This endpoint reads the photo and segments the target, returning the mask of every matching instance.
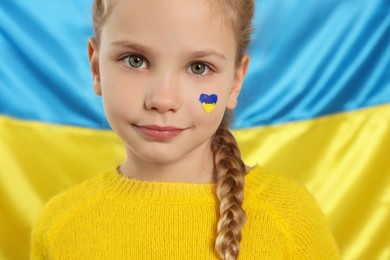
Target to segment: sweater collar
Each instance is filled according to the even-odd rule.
[[[212,184],[179,183],[155,181],[145,181],[129,178],[118,172],[118,167],[112,167],[112,168],[103,173],[103,191],[106,195],[119,196],[119,197],[124,196],[127,198],[132,198],[136,200],[147,201],[174,202],[195,202],[216,201],[215,189],[216,185]],[[254,188],[258,191],[259,186],[265,185],[261,181],[261,176],[259,176],[262,171],[260,167],[255,167],[246,174],[245,179],[245,184],[246,190]]]

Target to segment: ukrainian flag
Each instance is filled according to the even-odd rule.
[[[325,213],[339,246],[343,259],[390,259],[390,7],[389,0],[318,0],[312,1],[286,0],[259,0],[255,14],[253,40],[250,47],[251,63],[233,126],[247,165],[259,164],[296,180],[307,186],[317,199]],[[91,1],[2,0],[0,4],[0,247],[0,259],[27,259],[29,254],[29,236],[31,227],[45,202],[55,194],[113,165],[121,162],[124,158],[123,144],[110,130],[103,114],[101,100],[93,94],[87,54],[87,38],[92,35],[90,7]]]

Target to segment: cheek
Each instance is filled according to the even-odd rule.
[[[211,116],[215,114],[224,113],[228,99],[230,95],[232,83],[227,80],[225,81],[221,81],[217,83],[211,84],[207,86],[202,88],[198,88],[196,93],[193,98],[195,103],[194,104],[203,114]]]
[[[129,80],[124,77],[112,77],[102,82],[102,95],[104,107],[105,112],[108,117],[117,116],[126,117],[124,116],[129,116],[129,113],[136,112],[137,108],[142,107],[143,100],[143,88],[139,87],[141,83],[136,80]]]
[[[219,104],[218,99],[218,94],[212,93],[209,94],[205,93],[201,93],[198,100],[199,101],[201,106],[206,114],[210,114],[216,109],[218,104]]]
[[[195,92],[191,94],[194,95],[188,98],[187,106],[191,115],[193,115],[193,119],[199,124],[213,126],[217,127],[222,119],[225,112],[227,96],[221,88],[215,87],[207,87],[203,88],[200,88]],[[215,104],[216,98],[217,100]]]

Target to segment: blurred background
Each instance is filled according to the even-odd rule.
[[[251,56],[251,62],[233,125],[245,162],[250,165],[258,164],[270,170],[289,177],[306,186],[318,201],[326,216],[339,246],[343,259],[390,259],[390,7],[390,0],[262,0],[257,1],[252,42],[248,50]],[[87,54],[87,39],[93,35],[91,20],[91,1],[0,0],[0,259],[28,259],[31,228],[44,204],[55,194],[124,160],[123,144],[112,132],[104,118],[101,99],[93,94]]]

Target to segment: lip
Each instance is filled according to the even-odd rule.
[[[148,138],[158,140],[168,140],[178,136],[185,129],[170,126],[166,126],[148,125],[135,125],[135,126],[139,131],[142,135]]]

